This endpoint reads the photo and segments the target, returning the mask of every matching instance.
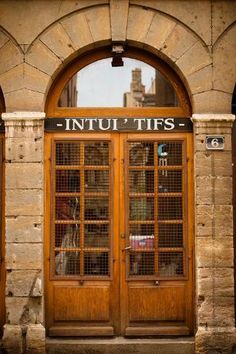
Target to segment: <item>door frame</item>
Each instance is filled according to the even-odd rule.
[[[165,286],[186,282],[188,277],[193,280],[188,282],[188,293],[193,294],[188,298],[188,303],[185,308],[190,310],[185,314],[188,327],[179,328],[173,328],[171,332],[167,332],[165,326],[152,329],[152,335],[187,335],[193,333],[194,323],[194,309],[193,304],[194,300],[193,271],[194,267],[193,248],[193,195],[192,190],[193,184],[192,161],[192,133],[161,133],[157,134],[153,133],[109,133],[105,134],[95,133],[69,133],[49,133],[45,134],[45,165],[46,169],[45,184],[45,195],[49,196],[52,184],[51,165],[51,150],[53,141],[79,141],[100,140],[105,141],[110,140],[114,155],[114,165],[111,169],[111,179],[115,178],[114,184],[116,189],[119,185],[119,194],[117,190],[113,195],[112,206],[119,205],[118,217],[114,216],[111,222],[113,225],[112,229],[117,230],[111,243],[111,252],[113,254],[114,264],[111,279],[112,287],[112,294],[119,294],[119,296],[113,298],[111,307],[113,312],[113,320],[114,332],[108,327],[104,327],[102,330],[103,335],[111,335],[118,333],[124,336],[128,335],[130,336],[137,335],[133,328],[128,326],[128,284],[133,282],[127,279],[127,256],[122,250],[127,246],[126,239],[120,236],[126,234],[127,222],[125,218],[125,212],[127,204],[127,196],[125,179],[127,181],[127,159],[124,158],[127,152],[126,146],[128,142],[137,140],[146,141],[158,140],[158,136],[162,140],[185,141],[185,149],[184,153],[187,157],[187,163],[191,167],[185,166],[185,171],[184,189],[187,195],[184,199],[186,213],[185,218],[185,235],[188,252],[186,255],[186,263],[189,269],[189,274],[186,274],[185,279],[176,279],[160,280]],[[50,201],[45,203],[45,269],[46,313],[52,312],[53,308],[53,285],[49,282],[55,281],[50,272],[50,250],[52,226],[51,214],[52,210],[47,204],[53,205],[51,192]],[[49,323],[46,317],[47,327],[53,326],[49,333],[52,335],[81,335],[87,335],[92,336],[97,335],[98,327],[95,326],[87,332],[80,327],[72,328],[67,329],[64,325],[60,330],[54,329],[52,320]],[[67,285],[78,285],[78,280],[71,280],[65,279],[63,284],[63,280],[58,280],[58,284]],[[138,329],[139,336],[147,335],[147,332],[143,326]],[[135,281],[147,284],[147,280],[138,280]],[[100,284],[105,284],[107,280],[103,281],[99,280]],[[92,284],[85,280],[87,285]],[[112,242],[116,246],[112,248]]]
[[[161,72],[161,73],[172,85],[178,97],[179,103],[179,107],[158,107],[152,108],[148,107],[140,108],[82,108],[58,107],[58,102],[61,93],[66,84],[73,76],[76,72],[97,60],[112,57],[111,47],[109,46],[94,49],[80,55],[80,57],[75,59],[62,69],[50,87],[46,101],[45,108],[46,116],[51,119],[56,118],[70,117],[74,118],[79,117],[97,117],[106,118],[123,117],[127,118],[156,117],[171,117],[182,118],[191,117],[191,103],[186,88],[177,74],[169,65],[153,53],[143,49],[128,45],[125,49],[124,57],[136,59],[140,60],[152,66]],[[192,222],[189,226],[193,235],[191,253],[192,251],[192,274],[193,278],[192,287],[192,323],[191,328],[194,329],[195,319],[194,301],[195,293],[194,250],[194,227],[193,223],[194,217],[194,206],[192,209]],[[193,181],[193,172],[191,175],[188,187],[188,192],[191,192],[191,197],[192,203],[189,203],[193,206],[194,200],[193,190],[194,186]],[[49,183],[47,174],[46,173],[45,186]],[[170,132],[169,137],[173,135],[178,133]],[[193,160],[193,145],[191,148],[192,153],[191,157]],[[46,133],[45,142],[47,141],[47,136],[51,133]],[[46,155],[46,164],[50,157]],[[189,134],[192,141],[193,134]],[[120,330],[123,334],[124,329]],[[68,135],[72,136],[73,132]]]

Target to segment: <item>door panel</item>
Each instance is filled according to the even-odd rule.
[[[105,138],[98,135],[83,135],[82,140],[71,136],[70,140],[59,136],[47,136],[48,157],[52,158],[46,162],[51,170],[51,190],[49,185],[47,190],[51,192],[50,211],[48,207],[48,227],[51,223],[50,235],[47,240],[51,246],[45,250],[49,256],[49,262],[46,266],[49,278],[47,291],[50,295],[47,302],[49,335],[61,335],[63,327],[65,335],[95,335],[113,335],[117,325],[118,309],[116,296],[119,277],[113,277],[119,264],[116,264],[116,249],[112,247],[118,237],[119,230],[114,217],[114,194],[111,186],[116,182],[113,171],[116,159],[113,141],[114,137],[109,134]]]
[[[64,286],[56,287],[55,285],[54,290],[54,297],[55,301],[54,312],[54,317],[55,321],[109,321],[109,287],[96,287],[98,288],[90,287],[83,288],[73,287],[68,288]],[[73,304],[73,306],[64,306],[65,297],[68,299],[69,304]],[[73,300],[76,299],[76,302]]]
[[[192,223],[191,208],[191,139],[187,134],[183,135],[166,136],[142,135],[129,134],[121,138],[124,149],[124,162],[125,207],[125,240],[123,251],[126,267],[122,272],[126,295],[121,298],[127,304],[120,307],[125,309],[124,318],[126,322],[123,328],[124,335],[164,335],[168,333],[175,334],[190,334],[192,330],[192,253],[191,228],[187,226]]]
[[[46,240],[46,262],[47,294],[46,307],[48,335],[81,336],[125,335],[129,336],[150,335],[187,335],[192,333],[193,325],[192,266],[192,211],[191,134],[117,134],[82,134],[79,139],[77,134],[63,135],[64,134],[46,135],[47,201]]]

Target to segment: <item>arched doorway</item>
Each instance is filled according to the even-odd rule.
[[[3,209],[2,211],[3,203],[3,187],[4,189],[3,182],[3,160],[4,138],[4,128],[2,119],[0,119],[0,336],[2,336],[2,332],[3,326],[5,322],[5,277],[4,256],[5,244],[3,219]],[[3,112],[5,112],[5,104],[3,94],[1,88],[0,89],[0,117]]]
[[[193,296],[192,173],[192,137],[190,119],[191,110],[187,94],[179,78],[164,62],[152,55],[135,49],[127,49],[121,54],[111,54],[110,47],[84,55],[66,68],[54,83],[49,93],[46,108],[46,202],[45,258],[47,334],[54,336],[106,336],[113,335],[136,336],[165,335],[190,335],[193,331]],[[125,107],[118,107],[108,98],[108,107],[91,103],[94,97],[105,95],[105,79],[113,74],[104,71],[97,91],[89,92],[94,83],[88,75],[83,82],[81,77],[92,72],[95,63],[107,66],[107,59],[115,67],[122,65],[132,65],[130,91],[123,93]],[[151,82],[155,89],[145,90],[140,78],[147,65],[154,75]],[[79,81],[77,86],[79,98],[68,99],[67,94],[73,91],[75,76]],[[113,80],[109,93],[112,98],[114,86],[121,86],[121,71]],[[80,83],[90,95],[87,105],[80,103],[83,93],[80,89]],[[104,70],[102,66],[94,70]]]

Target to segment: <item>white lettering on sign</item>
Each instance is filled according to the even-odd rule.
[[[115,131],[129,130],[146,131],[157,131],[161,130],[168,131],[174,130],[176,128],[174,118],[128,118],[130,119],[124,118],[65,118],[65,130],[68,131]]]

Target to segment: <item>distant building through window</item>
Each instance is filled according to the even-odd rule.
[[[160,72],[150,65],[139,60],[128,58],[123,58],[124,66],[120,67],[111,67],[111,58],[105,58],[92,63],[81,69],[71,78],[62,91],[58,104],[59,107],[177,107],[179,105],[175,91],[170,83]]]
[[[159,107],[166,106],[170,107],[179,105],[177,99],[175,92],[172,87],[166,79],[155,69],[155,78],[152,79],[150,85],[146,91],[145,85],[142,84],[142,70],[139,68],[135,68],[132,72],[132,80],[130,86],[130,92],[126,92],[124,95],[124,107]]]

